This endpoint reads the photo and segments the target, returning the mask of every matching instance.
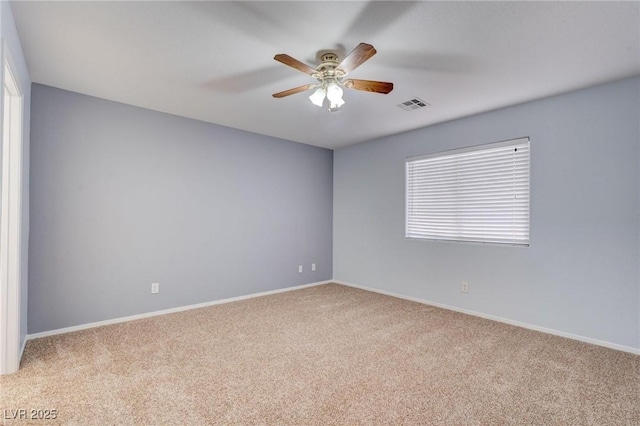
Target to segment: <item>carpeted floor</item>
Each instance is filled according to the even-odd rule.
[[[28,341],[20,372],[0,378],[3,424],[128,425],[287,424],[306,425],[406,424],[427,425],[518,425],[640,425],[640,356],[625,353],[335,284],[330,284],[273,295]],[[18,409],[57,410],[55,420],[9,420]]]

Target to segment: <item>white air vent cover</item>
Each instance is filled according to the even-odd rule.
[[[406,111],[409,111],[422,108],[431,105],[421,99],[416,97],[397,105],[397,106]]]

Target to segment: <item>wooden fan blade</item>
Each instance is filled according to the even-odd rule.
[[[274,56],[275,60],[280,62],[286,65],[296,69],[306,74],[312,75],[317,72],[315,69],[290,56],[286,54],[278,54]]]
[[[377,53],[376,49],[372,45],[364,43],[360,43],[356,48],[351,51],[347,56],[340,64],[337,68],[341,70],[346,74],[347,74],[354,70]]]
[[[308,90],[313,88],[316,87],[316,84],[308,84],[306,85],[305,85],[279,92],[272,95],[275,98],[282,98],[288,96]]]
[[[352,79],[348,79],[342,82],[346,88],[365,91],[373,92],[378,93],[387,94],[392,91],[394,86],[393,83],[387,82],[364,80]]]

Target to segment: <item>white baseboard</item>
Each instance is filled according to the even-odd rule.
[[[466,309],[456,307],[423,299],[417,298],[396,293],[337,280],[333,280],[332,282],[343,285],[390,296],[412,301],[441,308],[491,320],[549,334],[567,338],[604,347],[617,350],[640,355],[640,349],[582,336],[530,324]]]
[[[270,295],[297,290],[301,289],[330,283],[335,282],[332,280],[323,281],[257,293],[201,303],[173,308],[134,315],[68,327],[31,334],[28,334],[23,344],[23,352],[27,340],[67,333],[82,330],[130,321],[184,311],[216,305]]]

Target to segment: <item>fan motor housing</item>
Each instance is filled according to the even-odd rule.
[[[339,79],[344,77],[344,72],[336,68],[339,64],[339,58],[337,54],[329,52],[322,55],[321,58],[321,64],[317,68],[318,74],[313,76],[322,81],[326,79]]]

